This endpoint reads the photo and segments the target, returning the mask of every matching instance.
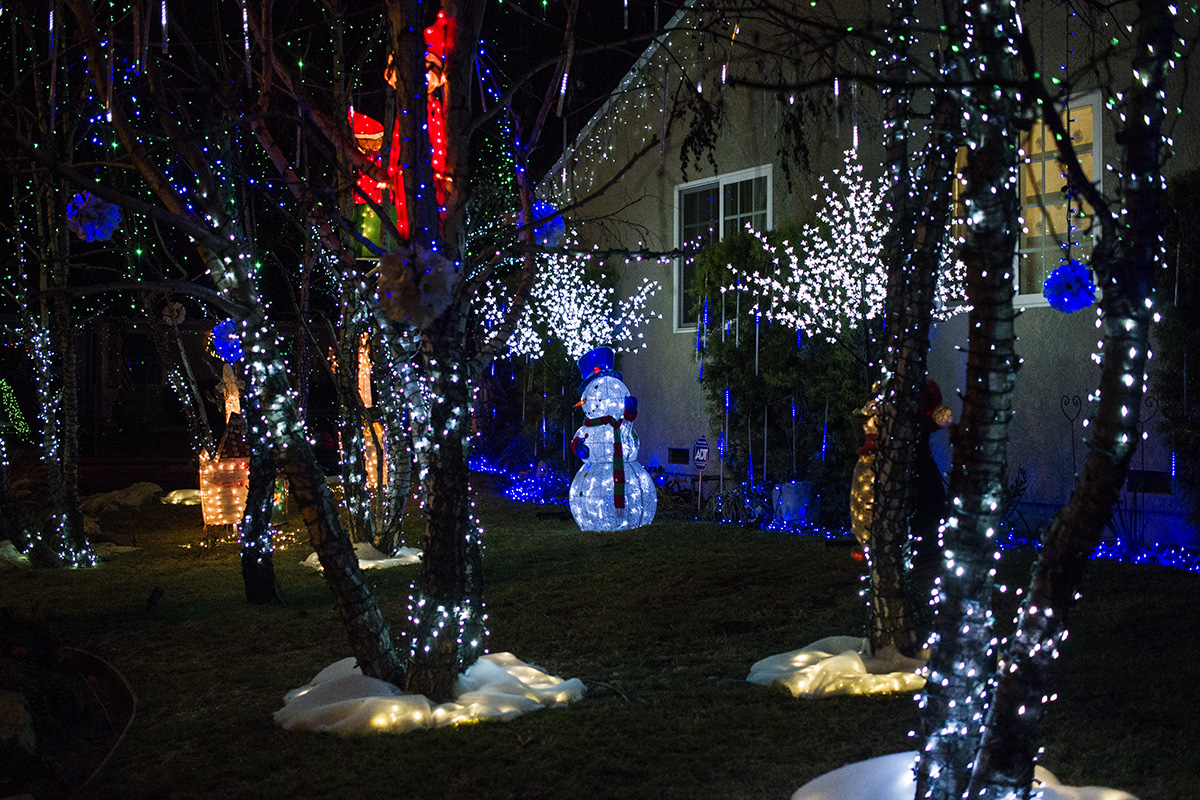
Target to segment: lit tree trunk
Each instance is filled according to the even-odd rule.
[[[875,653],[890,647],[912,656],[917,646],[911,603],[904,581],[904,545],[908,538],[912,504],[912,468],[914,463],[918,398],[928,343],[928,321],[932,308],[933,274],[908,274],[910,249],[907,237],[914,223],[908,131],[911,91],[904,87],[910,69],[908,39],[903,30],[916,4],[910,0],[893,3],[890,38],[893,50],[886,74],[893,86],[885,90],[884,140],[888,206],[893,218],[885,248],[888,255],[887,317],[885,356],[885,391],[879,411],[879,443],[874,464],[874,499],[870,533],[866,550],[871,592],[870,642]],[[920,315],[927,306],[922,341]],[[916,308],[907,308],[907,302],[917,302]]]
[[[60,350],[65,337],[59,335],[64,324],[69,324],[69,316],[52,307],[44,322],[37,319],[29,308],[24,310],[23,335],[35,363],[39,387],[39,415],[42,425],[41,459],[52,506],[50,529],[41,537],[55,554],[55,562],[74,567],[94,565],[95,558],[84,534],[77,487],[77,419],[67,416],[77,412],[77,405],[69,401],[68,396],[74,389],[73,345],[66,353]],[[59,296],[52,304],[68,302],[66,298]],[[56,247],[51,253],[60,252]]]
[[[1110,219],[1091,261],[1102,289],[1103,337],[1099,399],[1088,458],[1075,491],[1050,522],[1018,620],[1017,628],[997,666],[996,685],[970,787],[970,796],[1012,800],[1029,797],[1049,675],[1089,558],[1109,520],[1136,448],[1149,341],[1153,271],[1161,246],[1161,220],[1158,207],[1162,193],[1161,161],[1164,90],[1169,58],[1175,46],[1174,9],[1164,0],[1141,0],[1134,74],[1141,77],[1124,96],[1123,129],[1116,138],[1124,147],[1122,195],[1126,200],[1118,234]]]
[[[483,650],[485,632],[482,593],[482,565],[479,526],[470,513],[468,454],[471,413],[471,362],[465,357],[462,321],[454,308],[432,329],[426,331],[419,357],[431,397],[425,436],[417,443],[417,449],[424,452],[428,466],[421,475],[426,526],[421,574],[417,593],[410,603],[410,629],[412,633],[412,659],[406,689],[440,699],[451,697],[452,685],[459,672],[472,664]]]
[[[962,418],[952,433],[953,459],[949,491],[951,499],[941,544],[946,564],[938,585],[927,682],[921,702],[921,732],[926,742],[919,762],[917,796],[945,800],[959,800],[966,789],[986,701],[987,681],[981,677],[991,672],[993,619],[991,603],[994,574],[995,531],[1000,527],[1007,480],[1006,448],[1017,360],[1014,350],[1013,267],[1017,233],[1017,106],[1004,84],[1013,79],[1012,38],[1017,30],[1014,5],[970,2],[962,15],[973,27],[952,31],[957,42],[972,41],[972,59],[961,66],[963,83],[981,82],[978,91],[962,88],[969,151],[966,169],[965,213],[967,218],[967,241],[962,254],[967,270],[969,344]]]
[[[94,558],[84,532],[83,516],[80,510],[78,484],[79,437],[77,339],[69,298],[59,294],[52,303],[51,326],[57,341],[56,349],[59,355],[60,385],[59,461],[53,467],[58,473],[59,491],[62,495],[58,500],[67,521],[67,526],[64,532],[66,550],[81,557],[84,563],[90,563]],[[57,286],[65,286],[65,276],[55,281]]]
[[[402,529],[412,478],[413,454],[410,447],[410,426],[408,419],[415,415],[415,410],[423,401],[419,382],[413,381],[413,372],[409,361],[412,356],[411,338],[402,337],[381,313],[375,331],[375,350],[380,354],[383,367],[378,395],[385,431],[388,475],[382,502],[382,522],[376,544],[377,548],[389,555],[394,555],[401,545]],[[411,401],[405,389],[411,384]]]
[[[451,287],[451,303],[422,326],[417,366],[430,404],[413,425],[426,523],[422,571],[415,595],[410,600],[411,653],[406,688],[440,701],[449,698],[458,673],[473,664],[483,650],[485,631],[482,603],[482,564],[478,523],[471,517],[468,462],[472,383],[478,360],[467,350],[466,319],[469,301],[461,271]],[[469,131],[474,65],[485,3],[477,0],[441,4],[454,28],[445,60],[441,102],[445,119],[444,211],[439,215],[430,156],[426,108],[424,20],[418,0],[388,0],[387,7],[396,67],[396,102],[403,128],[401,162],[414,167],[403,171],[409,241],[453,261],[460,251],[469,177]],[[421,263],[414,251],[408,265],[417,264],[414,280],[421,280]]]
[[[247,423],[247,435],[250,453],[248,489],[245,511],[240,522],[241,568],[247,602],[261,605],[282,603],[273,563],[272,526],[271,520],[276,476],[276,466],[265,431],[260,399],[257,395],[248,394],[243,410]]]
[[[915,605],[929,598],[915,597],[906,578],[905,551],[914,533],[909,529],[915,503],[913,479],[919,438],[922,434],[919,416],[919,397],[924,384],[935,286],[949,219],[957,139],[951,125],[957,109],[946,91],[936,93],[932,134],[926,149],[918,186],[914,186],[908,167],[908,98],[905,89],[889,90],[885,127],[890,206],[893,222],[889,229],[887,317],[885,352],[886,383],[880,413],[880,433],[875,465],[873,518],[868,552],[872,593],[871,642],[874,652],[889,646],[911,656],[920,646]],[[909,77],[906,40],[898,40],[897,54],[889,72],[893,83],[900,87]],[[893,4],[893,22],[904,26],[912,17],[912,2]]]

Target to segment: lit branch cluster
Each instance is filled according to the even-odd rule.
[[[594,256],[569,253],[553,253],[542,257],[542,265],[523,314],[509,342],[509,355],[539,358],[544,354],[544,345],[550,338],[557,338],[563,343],[570,358],[577,359],[598,346],[609,346],[618,352],[637,352],[645,346],[644,335],[639,329],[653,318],[661,318],[660,314],[648,310],[649,302],[661,285],[646,277],[630,297],[617,301],[615,287],[604,285],[586,274],[587,263]],[[494,287],[480,299],[479,315],[488,327],[498,324],[504,307],[499,287]]]
[[[834,170],[833,180],[822,180],[825,202],[817,213],[818,224],[804,226],[800,243],[783,242],[779,247],[770,243],[764,233],[752,232],[775,267],[773,273],[743,272],[730,265],[735,281],[721,291],[746,291],[757,299],[753,310],[811,336],[823,336],[832,341],[866,321],[883,315],[887,280],[883,246],[891,220],[885,212],[885,181],[865,179],[856,151],[847,150],[843,169]],[[936,291],[935,318],[945,319],[968,308],[963,305],[965,266],[946,248],[943,254]]]

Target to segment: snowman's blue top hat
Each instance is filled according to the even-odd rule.
[[[583,379],[579,391],[582,396],[591,381],[598,377],[605,376],[612,376],[620,380],[622,376],[613,369],[615,362],[615,352],[609,347],[598,347],[586,353],[578,359],[578,365]]]

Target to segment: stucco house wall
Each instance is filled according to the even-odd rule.
[[[804,130],[810,165],[785,179],[780,150],[789,145],[777,92],[736,86],[730,76],[765,76],[762,35],[751,20],[728,20],[725,36],[700,34],[690,29],[697,16],[685,9],[672,20],[671,31],[651,46],[539,187],[540,194],[567,212],[588,243],[666,251],[678,245],[676,197],[680,185],[760,167],[770,174],[770,229],[786,219],[805,219],[812,211],[820,179],[841,163],[842,151],[856,143],[868,171],[881,172],[879,101],[874,92],[842,80],[835,97],[831,86],[796,93],[791,102],[836,103],[836,115],[817,117]],[[1017,349],[1024,362],[1018,374],[1009,452],[1010,472],[1023,469],[1029,481],[1017,524],[1030,532],[1068,498],[1086,454],[1084,421],[1093,405],[1087,395],[1095,390],[1098,368],[1090,357],[1099,338],[1094,307],[1064,316],[1035,294],[1018,297]],[[695,330],[680,325],[673,302],[677,262],[612,261],[624,286],[635,286],[647,275],[662,285],[653,307],[662,317],[645,329],[646,349],[619,357],[618,367],[640,403],[641,462],[694,475],[691,465],[670,465],[670,450],[688,450],[699,435],[716,442],[699,382]],[[1088,56],[1089,46],[1080,43],[1090,32],[1084,21],[1066,19],[1053,3],[1024,3],[1025,21],[1049,71],[1061,67],[1059,54],[1071,51],[1078,63]],[[710,155],[684,169],[680,156],[687,144],[688,121],[673,118],[681,97],[699,83],[706,92],[723,92],[725,111]],[[965,373],[966,315],[934,325],[928,367],[958,419]],[[1197,535],[1184,524],[1178,500],[1171,494],[1142,494],[1122,502],[1138,502],[1152,538],[1171,543],[1196,542]],[[1147,437],[1132,464],[1134,469],[1170,473],[1172,454],[1150,418]],[[1167,174],[1200,164],[1196,141],[1186,136],[1176,144]],[[1199,121],[1194,107],[1174,96],[1172,129],[1186,132]],[[1102,157],[1109,162],[1117,152],[1111,118],[1102,124]],[[946,432],[934,436],[935,456],[944,472],[952,461]],[[1090,83],[1076,82],[1078,90],[1097,89],[1106,75],[1095,69]],[[1115,86],[1127,83],[1128,68],[1112,66]],[[601,187],[601,196],[573,208]],[[802,76],[806,68],[798,61],[792,76]],[[1104,178],[1111,194],[1112,175]]]

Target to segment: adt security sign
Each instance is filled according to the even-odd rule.
[[[701,437],[696,440],[693,448],[692,457],[693,464],[698,471],[703,472],[709,463],[709,446],[706,438]]]

